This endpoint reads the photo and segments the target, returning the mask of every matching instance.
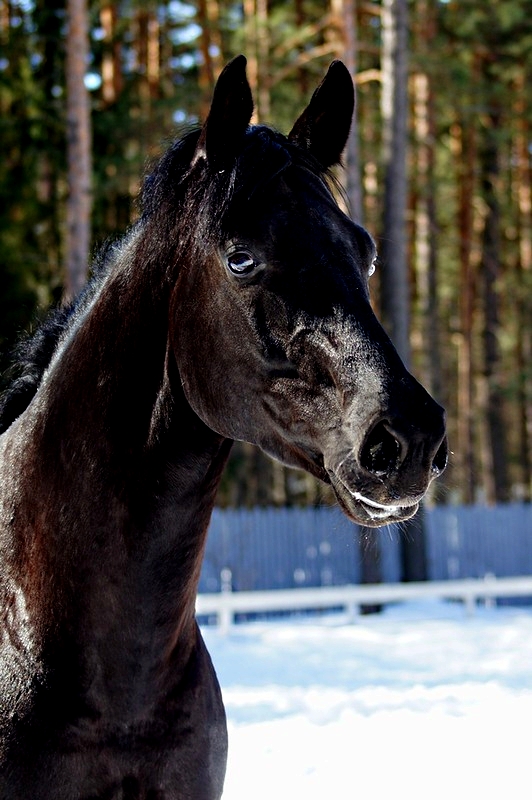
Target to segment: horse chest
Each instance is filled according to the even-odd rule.
[[[112,702],[103,714],[87,707],[72,708],[73,697],[63,697],[59,687],[47,691],[42,687],[32,695],[27,703],[25,719],[11,715],[4,738],[3,762],[0,766],[0,800],[104,800],[216,800],[221,796],[227,749],[226,723],[219,687],[207,654],[201,643],[180,683],[142,719],[125,719],[119,723],[113,720]]]

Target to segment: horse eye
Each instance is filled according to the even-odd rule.
[[[227,256],[227,263],[230,271],[237,275],[245,275],[252,271],[256,265],[254,258],[246,251],[236,251]]]
[[[375,272],[378,261],[378,257],[375,257],[371,263],[368,269],[367,276],[368,278],[372,276]]]

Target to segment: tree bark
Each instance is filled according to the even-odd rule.
[[[102,97],[104,105],[108,106],[116,102],[121,92],[123,84],[121,65],[120,43],[116,36],[117,16],[116,3],[107,3],[100,9],[100,22],[104,35],[104,50],[102,56]]]
[[[197,18],[201,31],[200,43],[201,59],[199,70],[199,83],[201,94],[201,104],[200,113],[201,119],[205,119],[209,110],[211,97],[215,82],[221,70],[222,50],[222,44],[219,23],[219,6],[217,0],[198,0],[197,9]]]
[[[374,529],[361,526],[359,527],[358,545],[360,562],[360,584],[376,584],[382,582],[382,557],[379,539]],[[380,613],[383,605],[376,603],[370,604],[363,604],[360,609],[362,614]]]
[[[331,21],[328,34],[335,51],[336,57],[344,61],[354,80],[356,80],[357,62],[356,11],[356,0],[331,0]],[[345,170],[342,174],[348,205],[348,212],[352,218],[360,224],[364,223],[364,218],[358,138],[357,113],[355,112],[344,155]],[[373,530],[362,526],[359,531],[358,544],[360,563],[360,578],[362,584],[380,583],[382,579],[380,544]],[[374,613],[381,610],[381,606],[374,604],[361,607],[362,613]]]
[[[304,0],[295,0],[295,12],[296,26],[298,31],[302,30],[304,25],[306,24],[306,18],[304,6]],[[306,97],[309,91],[309,84],[307,72],[303,67],[297,69],[299,90],[302,97]],[[299,52],[303,52],[305,42],[303,45],[298,48]]]
[[[384,201],[381,252],[383,264],[381,283],[381,310],[386,327],[402,359],[408,367],[410,362],[410,312],[409,279],[406,252],[407,166],[408,84],[407,65],[407,0],[383,0],[382,13],[382,86],[381,105],[383,124]]]
[[[257,105],[259,119],[263,122],[269,122],[271,111],[270,88],[270,43],[268,9],[268,0],[255,0],[256,5],[257,29],[258,84]]]
[[[442,367],[440,349],[440,317],[438,297],[438,266],[436,236],[437,229],[436,208],[435,150],[436,140],[433,82],[431,75],[423,66],[423,60],[428,58],[430,49],[434,46],[436,31],[435,13],[430,3],[425,0],[418,0],[416,7],[416,49],[421,65],[412,79],[415,141],[415,169],[414,218],[415,266],[418,302],[417,330],[422,350],[423,382],[431,393],[439,400],[443,400]]]
[[[483,343],[484,349],[484,375],[486,387],[486,404],[488,439],[491,464],[492,483],[489,500],[493,502],[506,502],[509,498],[509,485],[504,417],[504,406],[501,379],[501,358],[498,338],[500,331],[500,303],[498,291],[501,269],[501,214],[498,195],[499,167],[499,158],[497,132],[500,128],[500,115],[494,106],[487,116],[488,123],[483,130],[483,140],[480,149],[480,159],[482,194],[487,209],[482,235],[481,275],[484,317]]]
[[[415,148],[415,189],[413,195],[413,223],[415,282],[418,312],[418,322],[416,326],[423,351],[422,355],[424,383],[434,393],[434,382],[439,380],[439,345],[437,337],[437,309],[435,293],[435,262],[434,231],[435,221],[433,195],[433,157],[430,133],[429,113],[430,93],[429,79],[425,73],[420,72],[413,76]]]
[[[346,176],[346,192],[351,214],[354,220],[361,224],[364,224],[364,216],[359,147],[358,114],[356,108],[344,155]],[[356,0],[343,0],[343,4],[344,48],[343,59],[354,80],[356,80],[358,56]]]
[[[474,167],[476,160],[476,140],[473,125],[466,126],[457,123],[451,130],[455,144],[454,150],[459,167],[457,176],[458,190],[458,203],[457,226],[459,234],[460,300],[460,321],[458,367],[457,405],[459,412],[457,416],[457,431],[460,447],[457,455],[458,461],[459,479],[464,501],[469,504],[474,502],[478,476],[475,457],[475,369],[473,348],[474,306],[477,287],[473,260],[472,245],[474,239],[473,204],[475,180]]]
[[[410,298],[409,275],[406,251],[408,94],[407,40],[408,34],[407,0],[383,0],[382,11],[382,86],[381,105],[383,124],[384,196],[383,225],[381,248],[383,266],[381,272],[381,309],[384,323],[399,354],[408,369],[411,360],[410,337]],[[404,524],[401,545],[403,580],[426,580],[427,571],[422,509],[418,516]]]
[[[517,378],[518,385],[517,392],[519,427],[518,441],[519,463],[521,472],[522,496],[529,503],[532,498],[532,387],[531,383],[532,339],[530,324],[532,317],[532,304],[528,290],[532,268],[532,187],[529,150],[530,130],[525,99],[525,76],[524,71],[517,80],[516,93],[516,132],[515,137],[516,163],[513,178],[513,191],[518,210],[519,254],[517,264],[517,320],[516,343]]]
[[[86,0],[67,0],[68,28],[66,57],[67,125],[68,195],[66,213],[67,228],[66,235],[66,294],[70,297],[78,293],[86,279],[88,267],[90,239],[91,195],[91,132],[89,95],[84,83],[88,54],[88,18]]]
[[[244,0],[243,4],[246,50],[248,61],[248,78],[255,101],[255,108],[252,120],[254,124],[268,121],[270,114],[270,97],[272,81],[270,57],[270,45],[268,7],[268,0]]]

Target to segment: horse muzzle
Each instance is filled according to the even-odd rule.
[[[357,523],[371,527],[375,527],[407,520],[417,512],[421,501],[432,480],[441,475],[446,466],[448,453],[443,410],[441,410],[440,424],[433,424],[430,431],[407,430],[405,425],[385,419],[378,420],[367,432],[359,449],[350,451],[347,455],[325,467],[338,500],[344,511]]]
[[[415,515],[419,507],[420,499],[413,501],[409,498],[408,502],[401,500],[390,502],[381,502],[373,499],[346,484],[330,471],[329,478],[337,499],[342,509],[355,523],[369,527],[378,527],[404,521]]]

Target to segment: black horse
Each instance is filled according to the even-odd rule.
[[[234,439],[251,441],[282,462],[304,468],[333,487],[341,507],[354,521],[371,526],[403,520],[414,514],[431,480],[445,468],[444,412],[406,370],[369,306],[367,281],[376,256],[372,238],[341,212],[328,185],[327,171],[340,157],[350,126],[354,100],[352,80],[342,63],[335,61],[288,137],[262,126],[249,128],[253,105],[243,57],[236,58],[219,77],[206,125],[171,146],[144,185],[142,217],[127,236],[102,257],[91,282],[78,300],[50,317],[27,345],[21,373],[3,399],[0,420],[0,611],[0,799],[5,800],[175,799],[212,800],[221,796],[226,760],[225,717],[217,680],[195,620],[195,599],[207,528],[220,477]]]

